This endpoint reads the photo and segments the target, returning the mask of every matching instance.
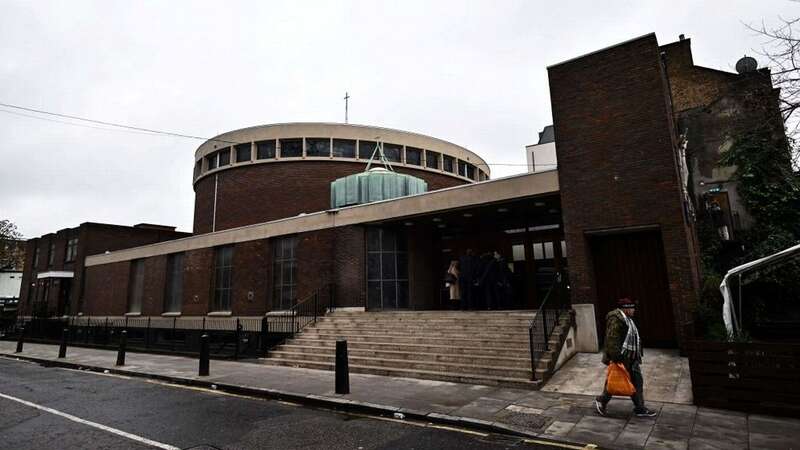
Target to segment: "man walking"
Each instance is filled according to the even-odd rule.
[[[636,304],[632,299],[623,298],[618,301],[618,308],[608,313],[606,317],[606,330],[603,362],[606,366],[611,362],[621,362],[630,375],[632,383],[637,391],[630,397],[634,404],[634,414],[638,417],[653,417],[657,414],[645,407],[643,393],[643,379],[640,366],[643,354],[641,342],[638,330],[632,318],[635,314]],[[606,416],[606,406],[612,397],[604,386],[604,392],[595,399],[595,406],[600,415]]]

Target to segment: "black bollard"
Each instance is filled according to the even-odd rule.
[[[66,356],[67,344],[67,339],[69,331],[66,327],[62,330],[62,334],[61,341],[58,356],[58,358],[65,358]]]
[[[349,371],[347,347],[347,340],[337,340],[336,343],[335,370],[335,390],[336,394],[350,394],[349,381]]]
[[[124,366],[125,364],[126,349],[127,337],[127,331],[123,330],[120,334],[120,338],[117,359],[116,366]]]
[[[200,338],[200,346],[199,369],[199,376],[209,376],[209,345],[208,341],[209,337],[207,334],[203,334]]]
[[[25,331],[25,327],[24,325],[20,327],[16,350],[15,353],[21,353],[23,350],[24,339]]]

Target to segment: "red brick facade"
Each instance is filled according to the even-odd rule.
[[[215,183],[217,194],[215,231],[270,221],[306,213],[322,211],[330,208],[330,183],[339,178],[363,171],[366,164],[357,162],[293,161],[247,165],[243,167],[235,167],[204,177],[195,184],[194,234],[200,234],[212,231]],[[424,179],[430,191],[467,183],[467,181],[443,174],[397,166],[394,170]]]
[[[185,237],[191,234],[174,231],[168,227],[133,227],[93,223],[85,223],[76,228],[67,229],[28,240],[26,244],[27,255],[24,268],[19,310],[20,315],[32,315],[34,303],[38,301],[43,304],[47,314],[57,314],[59,307],[59,296],[63,283],[70,283],[70,303],[64,306],[64,312],[77,313],[86,306],[85,299],[84,261],[86,256]],[[37,274],[49,271],[62,271],[73,272],[74,277],[48,280],[37,280]],[[78,238],[76,255],[73,261],[65,261],[68,241],[72,238]],[[49,264],[50,243],[54,243],[53,265]],[[38,265],[33,267],[37,247],[39,252]]]
[[[739,75],[694,65],[689,38],[662,46],[661,50],[665,53],[666,69],[669,81],[674,112],[678,112],[707,105],[720,97],[730,89],[730,85],[736,82]]]
[[[86,299],[83,313],[88,316],[97,315],[121,315],[127,312],[128,294],[128,282],[130,271],[130,262],[119,262],[102,266],[88,267],[86,271]],[[147,276],[144,281],[147,282]]]
[[[678,335],[682,325],[690,322],[690,309],[696,298],[698,273],[692,229],[686,216],[677,163],[676,144],[668,86],[656,38],[653,34],[548,68],[557,150],[563,219],[569,259],[573,303],[596,303],[596,282],[586,233],[596,230],[653,226],[660,229],[665,254],[669,289]]]
[[[323,293],[322,301],[328,301],[328,286],[332,284],[337,306],[361,306],[365,305],[364,231],[362,227],[350,226],[297,234],[297,299],[302,300],[319,291]],[[273,245],[277,238],[244,242],[233,244],[231,314],[235,316],[249,316],[260,315],[279,308],[273,289]],[[90,267],[87,269],[86,304],[83,312],[87,315],[122,315],[128,311],[130,261]],[[215,247],[184,252],[182,315],[205,315],[213,311],[212,304],[215,279]],[[167,254],[144,258],[144,294],[141,315],[159,315],[165,312]]]

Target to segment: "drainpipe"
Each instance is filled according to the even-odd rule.
[[[212,230],[210,231],[215,232],[216,216],[217,203],[218,181],[218,174],[215,174],[214,198],[213,200],[212,221]]]

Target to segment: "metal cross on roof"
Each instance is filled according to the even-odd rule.
[[[349,99],[350,97],[348,92],[347,91],[344,98],[345,102],[345,122],[347,125],[348,121],[348,115]]]

